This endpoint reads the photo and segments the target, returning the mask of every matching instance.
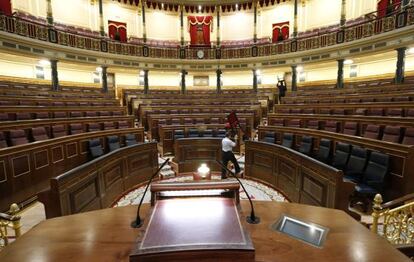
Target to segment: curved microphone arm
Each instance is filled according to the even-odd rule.
[[[142,226],[144,220],[140,218],[140,210],[143,200],[150,185],[153,179],[160,171],[169,161],[171,159],[167,158],[154,174],[151,176],[149,181],[146,186],[145,190],[140,200],[137,211],[136,218],[131,224],[131,227],[136,228],[138,228]]]
[[[233,177],[237,179],[238,183],[240,184],[247,196],[250,203],[251,208],[251,212],[249,217],[248,215],[246,218],[246,221],[251,224],[256,224],[260,223],[260,218],[255,215],[253,203],[250,197],[243,184],[240,180],[236,175],[236,174],[229,169],[224,164],[217,160],[216,161],[219,165],[230,173]]]

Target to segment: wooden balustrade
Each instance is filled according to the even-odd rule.
[[[394,108],[401,109],[407,109],[414,108],[414,102],[377,102],[375,103],[346,103],[324,104],[287,104],[275,105],[274,110],[275,113],[283,113],[283,110],[290,109],[297,109],[301,110],[306,109],[313,109],[315,114],[319,114],[322,109],[344,109],[347,115],[355,115],[355,111],[358,109],[396,109]]]
[[[387,184],[384,195],[386,199],[392,199],[414,191],[414,146],[405,145],[387,142],[379,140],[375,140],[357,136],[353,136],[344,134],[312,129],[288,127],[264,126],[259,126],[258,130],[259,134],[259,140],[263,138],[266,132],[274,132],[278,137],[282,137],[284,133],[290,133],[295,135],[295,146],[300,145],[300,136],[310,136],[314,138],[314,147],[313,152],[317,151],[320,139],[324,138],[333,141],[334,145],[338,142],[341,142],[362,147],[369,150],[381,152],[390,155],[390,172],[389,181]]]
[[[33,113],[46,112],[50,113],[59,112],[85,112],[92,111],[97,112],[104,111],[113,112],[117,111],[118,112],[122,112],[122,116],[127,114],[126,107],[114,106],[95,107],[83,106],[26,106],[0,106],[0,113],[16,113],[20,112]]]
[[[88,141],[95,138],[100,138],[103,142],[107,136],[115,135],[121,138],[121,143],[125,134],[135,134],[137,141],[144,142],[144,133],[143,128],[127,128],[84,133],[41,141],[27,144],[0,149],[0,211],[5,211],[10,203],[23,203],[33,200],[37,193],[47,188],[49,179],[78,166],[89,160],[88,149]],[[106,151],[106,143],[103,143],[104,147]]]
[[[121,148],[77,167],[69,171],[50,179],[50,188],[44,191],[39,194],[39,200],[45,204],[46,218],[69,215],[83,212],[111,207],[112,204],[125,192],[141,183],[147,181],[158,168],[158,161],[156,143],[144,143]]]

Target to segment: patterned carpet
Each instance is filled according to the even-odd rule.
[[[252,200],[271,201],[283,202],[287,202],[284,196],[275,190],[265,185],[252,180],[246,179],[240,179],[249,193]],[[119,200],[113,207],[124,206],[138,204],[143,193],[145,189],[145,186],[142,186],[128,193]],[[179,182],[181,181],[192,180],[192,176],[182,176],[180,177],[176,177],[163,181]],[[149,189],[144,198],[144,203],[150,203],[150,191]],[[246,193],[240,187],[240,199],[247,199]],[[220,179],[220,176],[213,176],[212,179]]]

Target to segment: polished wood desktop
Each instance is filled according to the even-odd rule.
[[[261,218],[261,223],[256,225],[244,224],[246,229],[250,235],[255,249],[255,261],[269,261],[288,262],[299,261],[316,262],[327,261],[344,262],[381,261],[394,262],[411,261],[382,238],[372,233],[366,228],[344,212],[339,210],[292,203],[285,203],[262,201],[254,201],[257,215]],[[0,252],[0,262],[46,261],[67,261],[86,262],[97,261],[103,262],[122,261],[129,261],[129,255],[138,237],[144,235],[144,228],[134,229],[130,227],[130,222],[135,219],[136,206],[105,209],[52,219],[42,222],[20,238]],[[271,230],[270,226],[284,214],[288,215],[328,227],[330,229],[323,247],[317,248],[283,234]],[[250,209],[248,201],[241,201],[242,214],[241,219],[244,223],[244,216],[249,215]],[[144,204],[142,208],[142,218],[148,221],[150,204]]]

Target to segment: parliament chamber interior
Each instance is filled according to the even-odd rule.
[[[0,0],[0,262],[48,261],[307,261],[414,261],[414,0],[30,0]]]

